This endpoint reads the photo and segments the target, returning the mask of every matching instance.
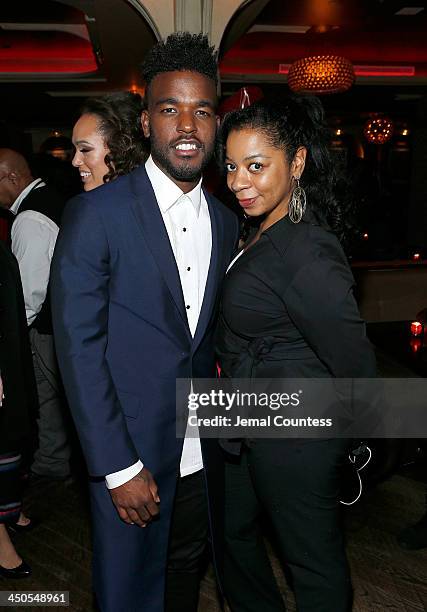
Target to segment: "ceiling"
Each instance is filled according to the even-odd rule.
[[[138,89],[141,85],[138,68],[147,51],[154,43],[156,39],[150,28],[131,3],[125,0],[14,0],[7,7],[3,1],[0,8],[0,93],[1,117],[18,124],[46,125],[46,119],[59,128],[72,124],[76,111],[85,97],[122,89]]]
[[[224,39],[225,52],[221,66],[222,79],[233,80],[240,74],[250,75],[253,80],[270,82],[282,79],[293,61],[311,55],[335,54],[344,56],[353,63],[357,79],[356,84],[399,84],[418,85],[427,83],[427,13],[426,2],[414,0],[271,0],[262,11],[247,32],[236,41]]]
[[[225,32],[221,46],[221,73],[224,94],[233,92],[243,84],[255,83],[272,92],[284,91],[288,67],[294,60],[309,54],[339,53],[349,58],[355,66],[357,82],[349,92],[330,97],[325,104],[335,112],[384,110],[393,109],[407,114],[418,98],[427,94],[427,6],[425,1],[413,0],[256,0],[237,13]],[[0,5],[0,97],[1,119],[25,129],[49,125],[56,128],[70,127],[82,98],[114,90],[142,87],[137,69],[147,51],[156,40],[153,32],[130,0],[10,0]]]

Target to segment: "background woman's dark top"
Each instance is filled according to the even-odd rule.
[[[376,377],[376,366],[373,350],[366,336],[365,325],[360,316],[353,294],[354,280],[345,256],[335,235],[319,226],[304,222],[295,225],[286,216],[262,233],[258,241],[240,256],[228,272],[224,284],[217,340],[217,351],[220,365],[225,376],[234,378],[259,377],[301,378],[306,377]]]
[[[16,260],[5,244],[0,240],[0,369],[3,382],[5,398],[0,409],[0,453],[10,448],[17,448],[20,442],[29,436],[34,425],[38,406],[36,386],[25,311],[19,268]]]

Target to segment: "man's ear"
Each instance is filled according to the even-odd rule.
[[[216,115],[216,126],[218,130],[219,128],[221,123],[221,119],[219,115]]]
[[[143,110],[141,116],[141,124],[143,132],[145,137],[148,138],[150,137],[150,127],[149,114],[147,110]]]
[[[17,173],[12,171],[8,175],[8,179],[14,184],[16,184],[18,181],[18,177]]]

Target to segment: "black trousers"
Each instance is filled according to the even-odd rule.
[[[266,520],[273,532],[273,539],[282,562],[290,570],[296,599],[298,612],[348,612],[351,608],[352,590],[340,524],[338,501],[340,467],[345,454],[347,442],[342,440],[266,440],[254,440],[249,448],[245,446],[240,458],[229,458],[226,467],[226,483],[224,584],[225,594],[233,612],[283,612],[285,608],[269,562],[262,535],[260,519]]]
[[[197,612],[198,605],[200,581],[202,573],[205,568],[209,527],[207,497],[204,470],[178,479],[177,488],[172,518],[166,582],[166,612]]]

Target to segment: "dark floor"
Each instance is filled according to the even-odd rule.
[[[346,510],[346,532],[355,594],[353,612],[380,612],[384,610],[399,612],[425,612],[427,608],[427,549],[416,552],[405,552],[398,547],[395,536],[402,527],[416,521],[424,511],[425,483],[416,479],[426,471],[407,468],[366,493],[356,505]],[[24,581],[0,581],[0,590],[70,590],[70,610],[89,612],[93,610],[90,580],[90,533],[88,509],[83,487],[73,482],[67,483],[46,483],[28,487],[25,506],[30,515],[41,517],[42,522],[33,532],[15,537],[16,546],[33,569],[33,577]],[[202,584],[200,611],[211,612],[219,610],[212,574],[209,570]],[[296,610],[292,595],[286,586],[280,567],[273,557],[273,564],[289,610]],[[51,610],[60,608],[45,608]]]

